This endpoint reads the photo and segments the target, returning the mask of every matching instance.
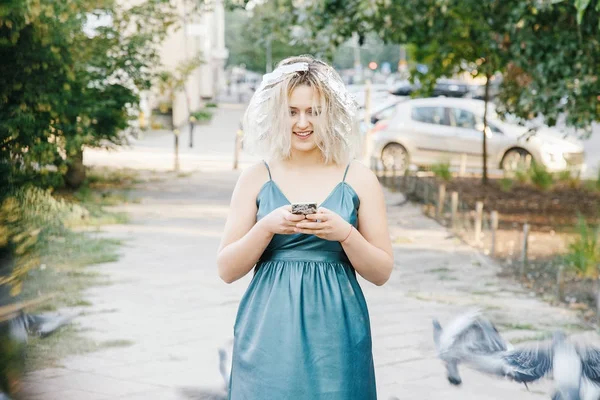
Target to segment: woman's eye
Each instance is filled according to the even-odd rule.
[[[290,114],[292,116],[294,116],[298,113],[296,111],[292,110],[291,109]]]

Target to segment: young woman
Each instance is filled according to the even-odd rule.
[[[220,277],[228,284],[240,279],[254,268],[254,276],[240,304],[234,329],[234,342],[229,399],[269,400],[274,399],[313,400],[375,400],[376,391],[369,317],[366,303],[356,277],[356,272],[375,285],[384,285],[393,269],[393,254],[388,231],[383,192],[375,175],[360,163],[352,161],[359,137],[355,104],[335,71],[326,64],[307,56],[283,60],[274,72],[266,75],[251,101],[244,119],[245,144],[264,155],[265,161],[248,168],[242,173],[232,195],[230,212],[217,259]],[[318,212],[304,216],[291,213],[291,203],[313,202],[318,204]]]

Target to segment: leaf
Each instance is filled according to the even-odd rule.
[[[581,25],[583,18],[585,12],[588,6],[589,6],[590,0],[575,0],[575,6],[577,10],[577,21],[579,25]]]

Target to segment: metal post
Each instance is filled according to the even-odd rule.
[[[174,169],[177,173],[178,172],[180,167],[179,160],[179,133],[180,133],[178,129],[174,129],[173,131],[174,135]]]

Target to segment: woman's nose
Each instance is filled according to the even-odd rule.
[[[297,125],[300,128],[308,127],[308,120],[305,113],[301,113],[298,120]]]

